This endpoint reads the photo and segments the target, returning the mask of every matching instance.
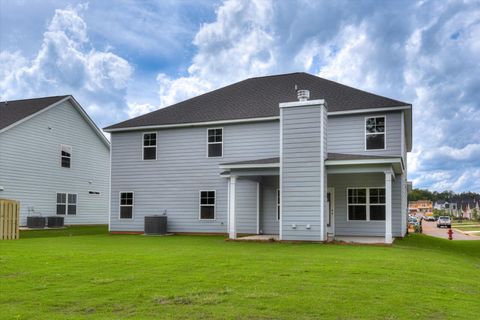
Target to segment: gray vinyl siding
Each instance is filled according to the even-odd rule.
[[[369,173],[367,174],[332,174],[328,175],[328,186],[334,188],[335,198],[335,236],[385,236],[385,221],[347,221],[348,212],[347,209],[347,188],[356,187],[385,187],[385,175],[382,173]],[[401,196],[401,176],[397,176],[395,180],[392,184],[392,232],[394,237],[399,237],[403,236],[402,229]]]
[[[77,215],[65,215],[65,224],[108,224],[109,182],[109,149],[100,139],[92,128],[75,108],[68,102],[64,102],[0,134],[0,184],[5,190],[0,192],[0,197],[19,200],[21,205],[21,225],[25,225],[29,207],[33,207],[35,211],[47,216],[56,214],[56,192],[77,193]],[[62,168],[60,164],[60,153],[61,143],[72,147],[71,168]],[[90,195],[88,191],[98,191],[101,195]]]
[[[320,219],[321,211],[321,185],[320,168],[323,164],[323,160],[320,155],[321,135],[321,108],[317,106],[308,106],[304,107],[281,108],[282,135],[282,157],[281,161],[282,171],[282,240],[307,240],[320,241],[321,223]],[[309,224],[311,229],[306,229]]]
[[[163,129],[157,131],[157,160],[142,161],[142,131],[112,133],[112,160],[111,231],[143,231],[144,216],[168,212],[168,232],[187,232],[226,233],[228,222],[228,179],[219,175],[223,170],[218,167],[222,163],[274,157],[279,157],[279,121]],[[284,140],[283,191],[289,193],[284,204],[283,238],[287,240],[320,240],[320,116],[319,108],[285,108],[288,114],[283,123],[284,133],[289,136]],[[237,171],[250,176],[238,178],[236,188],[237,233],[256,233],[257,215],[256,181],[260,181],[260,229],[266,234],[278,234],[279,223],[276,219],[276,189],[269,179],[279,179],[271,175],[278,171],[274,168],[263,168]],[[328,118],[327,146],[328,152],[395,155],[401,155],[401,117],[399,112],[377,114],[387,116],[387,150],[377,151],[365,151],[364,131],[365,117],[376,114],[367,114],[343,116],[332,116]],[[199,190],[216,190],[216,220],[199,220]],[[207,128],[224,127],[223,158],[207,158]],[[122,190],[135,192],[134,219],[119,220],[119,194]],[[401,216],[395,217],[396,206],[401,202],[396,183],[400,183],[398,175],[393,190],[394,236],[402,231]],[[358,232],[344,224],[345,235],[359,234],[384,236],[384,225],[370,230],[360,224]],[[350,174],[345,174],[341,178],[350,182]],[[384,175],[379,173],[377,178],[384,184]],[[311,230],[306,229],[307,224],[311,224]],[[296,224],[297,228],[292,230],[292,224]],[[335,198],[340,197],[336,189]]]
[[[361,154],[372,155],[377,155],[402,156],[402,133],[401,124],[403,120],[401,112],[390,112],[388,113],[375,113],[333,116],[329,116],[328,121],[328,152],[333,153]],[[386,150],[365,150],[365,118],[372,116],[386,116]]]
[[[111,134],[112,152],[112,188],[111,211],[111,231],[143,231],[144,216],[161,213],[166,209],[168,216],[168,231],[173,232],[207,232],[226,233],[228,221],[227,214],[228,179],[220,176],[221,170],[218,164],[246,160],[275,157],[279,155],[279,140],[278,121],[224,125],[223,158],[207,158],[207,126],[199,127],[163,129],[157,131],[157,160],[149,161],[142,161],[142,131],[118,133]],[[199,220],[199,190],[216,190],[216,220]],[[129,220],[119,219],[119,195],[120,191],[135,191],[134,218]],[[237,183],[237,195],[253,202],[250,194],[243,192],[242,178]],[[240,227],[249,232],[256,223],[256,219],[250,224]],[[244,209],[237,202],[237,208]],[[251,202],[244,207],[252,207]],[[252,185],[255,193],[257,187]]]
[[[261,221],[260,228],[263,234],[279,234],[279,222],[277,219],[277,190],[279,187],[279,177],[269,177],[263,179],[261,186],[261,190],[262,194],[261,199],[262,199],[261,214]]]

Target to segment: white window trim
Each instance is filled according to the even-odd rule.
[[[60,166],[61,168],[70,169],[72,168],[73,160],[73,147],[69,145],[61,144],[60,147]],[[69,156],[70,162],[70,166],[68,167],[63,167],[62,164],[62,159],[65,157],[62,154],[63,149],[64,147],[66,148],[70,148],[70,158]]]
[[[276,217],[277,221],[280,221],[281,213],[281,204],[280,200],[281,200],[280,194],[280,190],[278,187],[276,190]]]
[[[118,202],[119,204],[118,219],[121,220],[133,220],[134,218],[135,211],[134,209],[135,197],[135,193],[132,191],[120,191],[119,194],[119,198]],[[122,205],[121,202],[121,194],[123,193],[132,193],[132,205]],[[130,218],[121,218],[121,207],[124,206],[132,207],[132,217]]]
[[[57,209],[55,206],[55,215],[58,216],[64,216],[62,217],[70,216],[74,216],[78,215],[78,204],[79,200],[78,193],[57,192],[56,192],[56,198],[58,194],[65,194],[66,196],[66,202],[64,203],[58,203],[57,199],[56,201],[56,205],[63,204],[66,206],[65,209],[65,214],[57,214]],[[68,198],[69,195],[76,195],[76,204],[75,202],[76,210],[76,214],[68,214],[68,207],[69,203]]]
[[[386,190],[385,186],[376,187],[374,186],[372,187],[347,187],[346,196],[346,202],[347,208],[346,212],[347,222],[351,222],[349,221],[356,222],[385,222],[385,218],[384,220],[370,220],[370,205],[384,205],[386,209],[386,202],[382,204],[370,204],[370,189],[382,189]],[[366,203],[364,204],[349,204],[349,198],[348,200],[349,190],[354,190],[356,189],[366,189]],[[350,220],[349,217],[349,212],[348,208],[352,205],[365,205],[366,207],[366,220]]]
[[[224,128],[222,127],[210,127],[212,128],[207,128],[206,139],[207,143],[206,148],[206,157],[209,158],[223,158],[224,152],[223,148],[224,144],[224,139],[225,137],[224,132]],[[221,129],[222,131],[222,139],[221,143],[222,149],[222,155],[220,156],[214,156],[210,157],[209,155],[208,148],[210,144],[217,144],[220,142],[209,142],[209,133],[208,135],[209,130],[215,130],[217,129]]]
[[[205,190],[199,190],[199,195],[198,193],[199,199],[198,197],[199,203],[199,207],[198,220],[203,221],[215,221],[216,219],[216,205],[217,199],[216,195],[216,190],[210,189],[211,190],[207,190],[203,189]],[[202,205],[201,202],[201,193],[203,192],[214,192],[214,205],[213,203],[214,211],[214,218],[212,219],[202,219],[201,216],[201,207],[204,206],[211,206],[210,204]]]
[[[364,150],[367,151],[378,151],[387,150],[387,119],[386,115],[380,115],[374,116],[376,115],[370,115],[372,116],[368,116],[364,117],[364,123],[363,121],[364,131]],[[380,118],[383,117],[384,119],[384,132],[382,133],[368,133],[367,130],[366,125],[367,119],[372,118]],[[384,136],[384,148],[382,149],[367,149],[367,136],[370,135],[377,135],[379,134],[383,134]]]
[[[158,137],[158,133],[155,131],[151,131],[149,132],[143,132],[141,136],[142,138],[142,143],[141,141],[142,149],[142,160],[145,161],[153,161],[157,160],[157,153]],[[146,147],[144,144],[144,138],[146,134],[151,134],[154,133],[156,134],[156,142],[155,146],[147,146],[147,148],[151,147],[151,148],[155,147],[155,159],[145,159],[144,156],[144,152]]]

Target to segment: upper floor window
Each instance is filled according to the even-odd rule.
[[[223,155],[223,128],[213,128],[207,130],[208,139],[207,142],[207,147],[208,157],[222,157]]]
[[[70,146],[65,145],[61,145],[61,166],[65,168],[70,168],[71,166],[72,147]]]
[[[370,117],[366,118],[365,123],[366,143],[365,141],[366,150],[370,150],[385,149],[385,116],[379,117]]]
[[[155,133],[144,133],[143,136],[143,159],[146,160],[156,160],[157,142],[157,134]]]

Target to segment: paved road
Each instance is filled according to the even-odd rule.
[[[425,234],[436,237],[448,239],[448,228],[437,228],[436,223],[437,222],[434,222],[422,221],[422,232]],[[453,229],[453,240],[480,240],[480,236],[466,235],[460,232]]]

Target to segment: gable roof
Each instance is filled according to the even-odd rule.
[[[0,133],[1,133],[25,121],[62,103],[63,102],[68,100],[72,105],[81,115],[107,147],[110,148],[110,143],[106,137],[81,106],[71,95],[65,95],[63,96],[54,96],[28,99],[7,101],[0,102]]]
[[[49,97],[38,98],[18,100],[8,101],[4,101],[0,102],[0,131],[19,121],[32,115],[48,107],[53,104],[62,100],[69,96],[53,96]]]
[[[279,117],[279,103],[297,101],[297,93],[295,88],[310,90],[310,100],[325,99],[329,112],[341,112],[368,109],[378,109],[411,106],[411,104],[380,96],[306,73],[292,73],[286,74],[252,78],[241,81],[178,103],[129,120],[106,127],[104,131],[120,131],[124,129],[153,126],[173,125],[219,121]]]

